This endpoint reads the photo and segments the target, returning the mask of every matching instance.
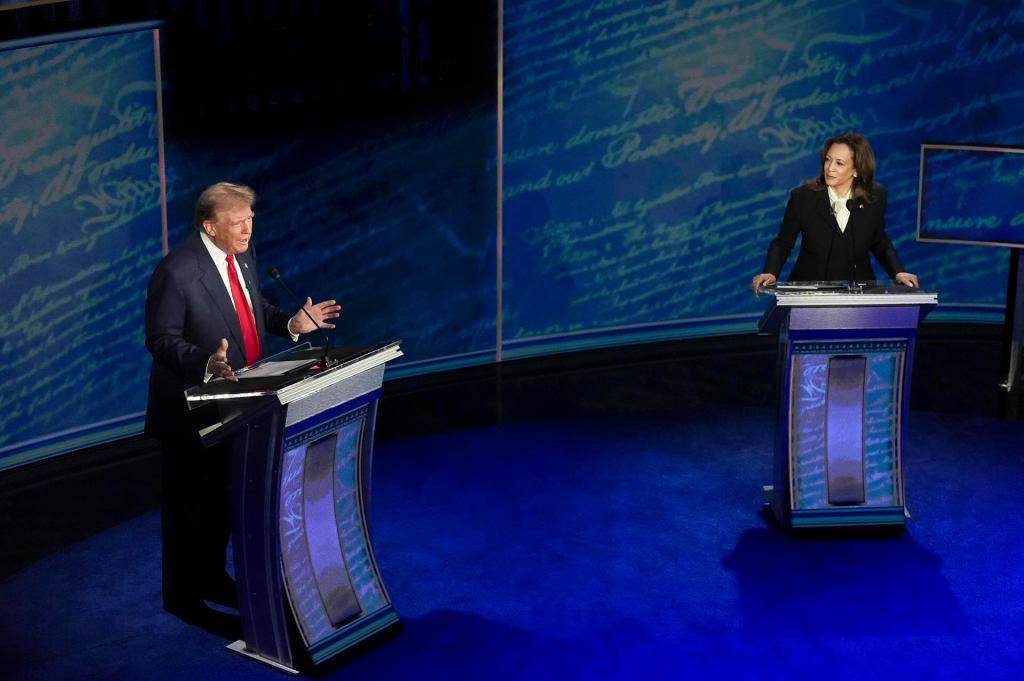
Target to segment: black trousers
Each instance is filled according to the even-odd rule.
[[[230,485],[231,451],[230,444],[221,444],[205,449],[195,434],[184,434],[179,437],[167,438],[161,442],[162,497],[161,501],[162,539],[162,590],[164,607],[170,609],[201,606],[204,593],[211,585],[223,580],[226,566],[226,549],[230,535]]]

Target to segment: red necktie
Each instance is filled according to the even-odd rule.
[[[246,353],[246,365],[253,365],[260,358],[260,343],[253,315],[240,283],[234,263],[233,255],[228,254],[226,258],[230,285],[235,308],[239,319]]]

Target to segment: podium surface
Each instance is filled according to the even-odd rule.
[[[243,637],[228,648],[289,672],[323,662],[399,621],[377,568],[370,536],[369,509],[374,423],[386,362],[403,355],[397,342],[368,348],[336,350],[327,359],[320,348],[301,350],[274,357],[240,373],[238,382],[216,381],[189,391],[186,396],[191,408],[215,403],[221,420],[199,432],[205,444],[232,441],[232,542]]]
[[[758,324],[759,332],[778,335],[778,405],[773,482],[766,490],[775,516],[785,528],[872,525],[903,525],[907,516],[902,461],[904,414],[908,410],[911,369],[918,324],[937,303],[936,292],[901,286],[862,285],[843,282],[800,282],[775,286],[773,302]]]

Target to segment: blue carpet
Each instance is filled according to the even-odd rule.
[[[914,517],[901,535],[786,537],[761,512],[761,485],[770,479],[773,411],[721,410],[523,423],[402,441],[379,448],[375,459],[372,520],[378,562],[404,626],[397,636],[370,647],[324,675],[331,679],[1016,679],[1024,661],[1024,424],[918,412],[910,413],[905,455],[908,502]],[[159,516],[151,512],[41,560],[0,583],[0,678],[13,679],[282,679],[281,674],[224,650],[225,641],[161,612],[159,592]]]

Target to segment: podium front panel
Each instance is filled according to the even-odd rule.
[[[865,525],[904,525],[907,518],[902,466],[903,415],[908,405],[910,375],[918,323],[937,303],[937,293],[903,287],[870,286],[865,288],[813,282],[780,288],[758,326],[762,333],[778,333],[778,413],[773,482],[766,489],[774,516],[787,528]]]
[[[374,427],[386,361],[402,356],[397,341],[374,348],[331,353],[333,363],[321,367],[321,350],[300,348],[296,354],[273,361],[302,360],[299,370],[255,376],[236,383],[220,382],[200,386],[185,395],[192,408],[214,399],[220,408],[221,421],[199,432],[208,445],[229,438],[233,440],[232,517],[234,562],[239,594],[243,639],[228,646],[231,650],[279,669],[295,672],[295,667],[319,664],[399,621],[382,582],[373,553],[368,521]]]
[[[790,489],[791,509],[796,512],[842,507],[874,508],[900,506],[902,502],[899,455],[900,425],[898,417],[904,364],[906,357],[906,343],[898,341],[878,342],[794,343],[791,356],[792,379],[789,410]],[[835,384],[837,362],[847,367],[843,382],[852,385],[840,401],[837,393],[843,389]],[[860,498],[850,490],[851,485],[862,485]],[[850,470],[855,464],[860,470]]]
[[[287,427],[285,433],[279,513],[282,565],[288,600],[302,639],[314,663],[318,663],[397,620],[374,559],[368,524],[369,469],[372,456],[373,423],[379,390]]]

